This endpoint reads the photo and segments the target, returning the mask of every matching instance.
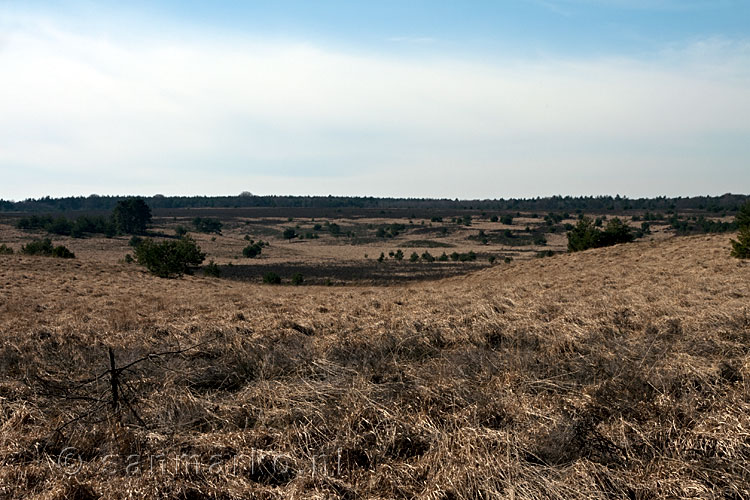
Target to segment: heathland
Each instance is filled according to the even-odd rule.
[[[701,214],[620,216],[640,234],[630,243],[566,254],[566,233],[579,215],[518,212],[426,215],[274,214],[223,213],[203,211],[156,213],[150,235],[169,241],[185,228],[218,267],[218,277],[202,271],[172,279],[159,278],[124,256],[134,252],[129,235],[50,236],[76,255],[65,259],[19,253],[20,246],[48,233],[17,228],[20,214],[0,220],[0,241],[15,250],[0,260],[0,498],[78,499],[105,498],[432,498],[744,498],[750,496],[750,361],[750,262],[730,257],[730,234],[674,235],[682,227],[712,227]],[[195,216],[222,221],[219,233],[195,220]],[[259,256],[243,257],[243,249],[262,240]],[[270,271],[281,277],[281,285],[262,283]],[[733,217],[714,214],[713,224],[729,223]],[[589,213],[606,224],[616,214]]]

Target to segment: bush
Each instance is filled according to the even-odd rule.
[[[204,265],[203,271],[206,276],[219,277],[221,276],[221,270],[219,266],[212,260],[205,266]]]
[[[63,245],[53,246],[52,242],[48,237],[40,240],[34,240],[21,247],[21,253],[28,255],[37,255],[50,256],[60,258],[75,258],[75,254]]]
[[[142,241],[143,243],[143,238],[139,236],[132,236],[129,241],[129,246],[136,248]]]
[[[21,247],[21,253],[28,255],[51,255],[54,248],[52,242],[49,238],[34,240]]]
[[[14,252],[13,248],[9,247],[5,244],[0,244],[0,255],[10,255],[14,253]]]
[[[426,251],[422,254],[421,259],[427,262],[434,262],[435,258],[427,251]]]
[[[615,217],[608,222],[606,228],[599,237],[598,246],[609,246],[621,243],[625,243],[632,242],[635,238],[631,231],[630,226],[626,223]]]
[[[187,228],[181,225],[178,225],[175,229],[175,234],[179,237],[185,236],[188,232]]]
[[[284,230],[282,235],[284,239],[290,240],[296,238],[297,236],[296,230],[293,228],[288,228]]]
[[[299,273],[296,273],[292,276],[291,281],[292,285],[298,286],[303,284],[304,282],[304,278],[302,274],[298,272]]]
[[[135,258],[138,263],[145,266],[154,275],[165,278],[179,276],[190,273],[192,267],[198,267],[205,258],[205,254],[191,237],[186,236],[177,241],[171,240],[157,243],[152,240],[143,240],[135,249]]]
[[[568,251],[572,252],[630,242],[634,240],[635,236],[628,224],[615,217],[608,222],[605,231],[600,231],[596,226],[599,219],[593,222],[589,217],[582,217],[573,229],[568,234]]]
[[[63,258],[75,258],[75,254],[66,247],[62,245],[58,245],[53,248],[52,253],[52,257]]]
[[[260,255],[262,251],[262,246],[260,242],[254,242],[243,249],[242,253],[244,257],[249,258],[254,258]]]
[[[589,217],[581,217],[572,231],[568,232],[568,251],[571,252],[581,251],[590,248],[596,247],[598,243],[600,232],[599,230],[595,228],[595,224]]]
[[[739,210],[735,218],[735,222],[737,227],[741,229],[750,226],[750,200],[747,200]]]
[[[402,250],[401,249],[397,249],[393,256],[395,259],[400,261],[401,260],[404,258],[404,254]]]
[[[508,225],[512,225],[513,219],[514,218],[510,215],[503,215],[500,220],[502,224]]]
[[[263,279],[263,283],[270,284],[280,284],[281,282],[281,278],[277,273],[273,272],[268,272],[264,274]]]
[[[410,256],[410,261],[413,262],[417,262],[419,259],[419,255],[415,252],[413,252]]]
[[[195,217],[192,222],[193,226],[195,227],[196,231],[204,233],[209,233],[221,234],[221,232],[223,225],[218,219],[213,218],[209,218]]]
[[[117,231],[126,234],[144,234],[147,226],[151,221],[152,215],[150,209],[143,199],[139,198],[132,198],[119,201],[113,210],[112,216],[112,220]]]
[[[740,229],[737,240],[731,240],[732,247],[731,256],[742,259],[750,259],[750,226],[746,225]]]

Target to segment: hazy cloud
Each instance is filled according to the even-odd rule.
[[[116,39],[67,31],[54,24],[34,21],[6,33],[6,45],[0,58],[0,168],[7,181],[0,186],[0,198],[93,192],[232,193],[246,189],[259,193],[296,193],[484,197],[570,193],[678,194],[731,191],[750,181],[746,166],[750,151],[750,81],[747,71],[747,41],[700,40],[682,47],[669,47],[648,62],[620,59],[522,61],[511,59],[463,60],[438,56],[420,59],[353,52],[305,43],[256,41],[242,37],[218,39],[198,32],[177,38]],[[734,177],[716,175],[719,167]]]

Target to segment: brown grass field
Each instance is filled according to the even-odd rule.
[[[95,238],[71,242],[76,260],[0,254],[0,499],[66,499],[427,498],[431,499],[548,498],[750,498],[750,263],[729,257],[729,235],[666,238],[487,267],[461,276],[385,286],[267,286],[256,282],[193,276],[170,280],[153,277],[137,266],[121,263],[128,240]],[[243,244],[237,228],[235,246],[221,254],[234,231],[213,242],[203,234],[200,241],[224,264]],[[118,371],[119,405],[113,406],[109,347],[115,355]],[[306,242],[290,242],[286,251],[304,252]],[[357,255],[381,251],[375,242],[371,248],[356,247]],[[17,243],[22,237],[7,228],[5,241]]]

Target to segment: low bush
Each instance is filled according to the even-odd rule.
[[[421,259],[427,262],[433,262],[435,261],[435,257],[431,255],[428,251],[426,251],[422,254]]]
[[[196,231],[204,233],[212,233],[221,234],[221,232],[223,225],[218,219],[213,218],[209,218],[195,217],[192,222],[193,226],[195,227]]]
[[[568,232],[568,251],[573,252],[585,250],[591,248],[604,247],[633,241],[635,237],[629,225],[618,218],[614,218],[608,221],[605,231],[599,230],[596,226],[596,222],[587,217],[583,217],[578,220],[576,225],[572,230]]]
[[[262,246],[261,242],[253,242],[251,239],[251,244],[245,247],[242,252],[243,256],[247,258],[254,258],[260,255],[262,251]]]
[[[14,249],[10,247],[5,244],[0,244],[0,255],[9,255],[14,253]]]
[[[203,267],[203,271],[206,276],[217,277],[221,277],[221,270],[219,266],[212,260],[207,264],[207,265]]]
[[[75,254],[63,245],[54,246],[49,238],[43,238],[45,239],[34,240],[21,247],[21,253],[28,255],[35,255],[50,256],[60,258],[75,258]]]
[[[417,262],[419,259],[419,255],[415,252],[413,252],[410,256],[410,261],[413,262]]]
[[[268,272],[264,274],[263,279],[263,283],[270,284],[280,284],[281,282],[281,278],[277,273],[273,272]]]
[[[737,240],[731,240],[732,247],[731,256],[742,259],[750,259],[750,226],[744,226],[739,232]]]
[[[284,230],[282,234],[283,238],[289,240],[293,239],[297,237],[297,233],[295,229],[293,228],[288,228]]]
[[[145,266],[151,273],[157,276],[166,278],[180,276],[184,274],[190,274],[193,267],[199,266],[205,258],[205,254],[191,237],[186,236],[176,241],[170,240],[158,242],[148,239],[141,241],[135,249],[135,258],[138,263]]]
[[[302,274],[298,272],[299,273],[295,273],[291,278],[291,281],[292,285],[299,286],[303,284],[304,282],[304,278]]]

